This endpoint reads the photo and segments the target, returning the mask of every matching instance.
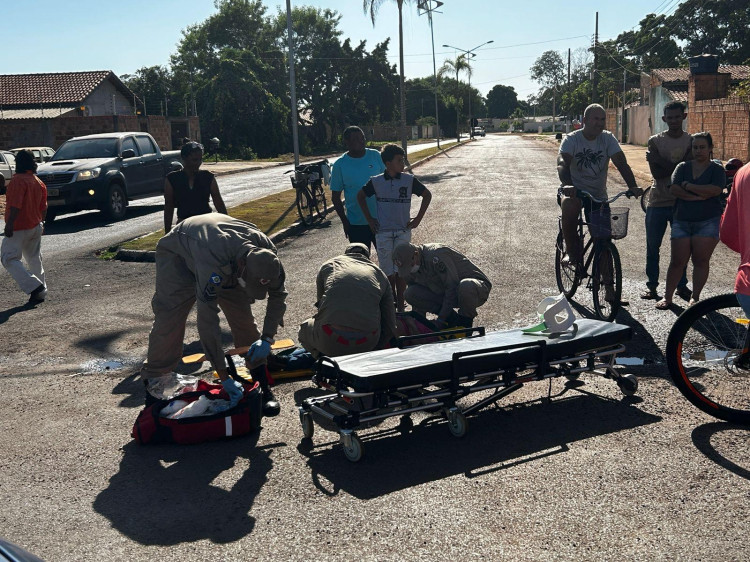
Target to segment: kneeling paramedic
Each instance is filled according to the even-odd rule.
[[[317,276],[317,313],[301,325],[298,336],[300,344],[315,356],[324,355],[333,357],[368,351],[385,346],[397,334],[395,309],[390,282],[385,273],[369,259],[369,249],[363,243],[353,243],[346,247],[345,254],[333,258],[322,265]]]
[[[394,249],[393,256],[394,264],[398,269],[398,275],[408,283],[405,293],[405,300],[412,306],[412,310],[423,314],[430,312],[438,316],[437,323],[440,328],[451,327],[471,327],[477,314],[477,308],[486,302],[491,288],[491,283],[484,273],[465,256],[448,246],[437,244],[414,245],[410,244],[400,244]]]
[[[269,387],[266,375],[266,359],[278,327],[283,325],[283,316],[286,309],[285,275],[274,245],[255,225],[220,214],[213,213],[188,218],[176,226],[158,242],[156,252],[156,291],[151,303],[155,318],[149,338],[148,356],[140,372],[148,388],[158,382],[159,377],[169,376],[181,359],[186,322],[193,305],[197,302],[197,325],[200,340],[207,358],[218,374],[233,407],[243,397],[241,386],[229,377],[222,345],[218,309],[223,311],[231,330],[235,346],[251,346],[245,359],[253,378],[261,385],[264,416],[276,416],[280,407]],[[258,330],[251,309],[251,303],[268,297],[262,335]]]

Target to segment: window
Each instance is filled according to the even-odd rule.
[[[149,137],[145,136],[137,136],[136,140],[139,147],[143,156],[156,153],[154,145],[152,141]]]
[[[138,150],[135,142],[132,137],[128,137],[123,139],[122,144],[122,149],[121,147],[122,152],[129,149],[133,150],[136,156],[138,156]]]

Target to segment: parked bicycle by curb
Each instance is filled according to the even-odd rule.
[[[316,162],[302,164],[285,173],[294,173],[294,176],[290,178],[296,193],[295,197],[297,210],[301,221],[304,225],[309,226],[318,221],[324,220],[327,213],[327,203],[325,193],[325,187],[330,183],[330,165],[327,159]]]

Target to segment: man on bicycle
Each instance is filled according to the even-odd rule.
[[[574,186],[564,188],[560,203],[562,218],[562,230],[569,260],[574,263],[579,262],[581,250],[577,235],[577,222],[582,206],[582,199],[576,195],[576,190],[584,191],[600,201],[607,198],[606,184],[609,161],[612,160],[628,186],[631,193],[637,196],[642,195],[642,190],[637,187],[635,177],[617,140],[611,132],[604,130],[606,119],[605,109],[600,104],[591,104],[585,110],[583,120],[583,128],[566,135],[561,144],[557,163],[558,175],[563,186]],[[592,210],[600,210],[602,204],[587,200],[584,210],[588,221]],[[598,234],[592,231],[592,236]]]

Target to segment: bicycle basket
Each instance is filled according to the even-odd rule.
[[[611,225],[611,238],[616,240],[626,237],[628,229],[628,224],[629,208],[616,207],[611,209],[611,217],[610,221]]]

